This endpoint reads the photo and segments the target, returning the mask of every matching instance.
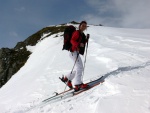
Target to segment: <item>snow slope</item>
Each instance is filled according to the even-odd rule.
[[[57,102],[45,105],[45,106],[28,111],[27,113],[94,113],[150,113],[150,29],[127,29],[106,27],[89,25],[88,29],[84,32],[89,33],[91,37],[90,36],[85,72],[84,79],[84,83],[102,76],[106,77],[105,78],[105,82],[90,90],[79,95]],[[9,82],[0,89],[0,113],[23,113],[29,108],[36,105],[45,99],[53,95],[54,92],[63,92],[65,85],[57,78],[63,74],[69,73],[73,66],[73,62],[69,58],[67,51],[61,51],[62,47],[63,41],[62,33],[58,33],[48,37],[40,41],[34,46],[27,46],[28,50],[33,51],[29,58],[26,64],[13,76]],[[56,39],[55,35],[59,35]],[[84,62],[84,56],[83,59]]]

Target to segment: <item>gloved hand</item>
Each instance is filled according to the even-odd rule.
[[[80,43],[80,47],[84,47],[84,43]]]
[[[89,39],[90,35],[91,34],[87,34],[87,41]]]

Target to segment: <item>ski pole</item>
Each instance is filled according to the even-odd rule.
[[[87,54],[88,44],[89,36],[91,35],[87,34],[87,44],[85,57],[84,64],[83,72],[82,79],[83,79],[85,67],[86,60]]]
[[[76,63],[79,55],[78,51],[77,54],[77,56],[74,64],[70,74],[71,75],[75,66]],[[66,83],[64,91],[65,92],[67,85],[68,81],[70,80],[68,78],[68,80]],[[64,92],[62,96],[61,99],[64,95]]]
[[[72,69],[71,74],[72,74],[74,68],[78,58],[79,54],[77,51],[77,56],[74,64]]]

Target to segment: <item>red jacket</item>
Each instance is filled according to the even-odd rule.
[[[79,53],[83,55],[84,53],[85,45],[87,41],[86,37],[84,33],[80,33],[79,29],[78,31],[77,29],[73,34],[71,40],[72,47],[71,48],[72,53],[73,52],[78,50],[79,49],[80,49]],[[84,47],[80,47],[80,43],[83,43],[84,45]]]
[[[76,30],[73,34],[71,40],[72,47],[71,48],[72,53],[73,52],[77,50],[77,47],[78,49],[82,38],[79,32],[79,30]]]

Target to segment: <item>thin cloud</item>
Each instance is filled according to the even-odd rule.
[[[9,35],[12,37],[18,37],[19,36],[16,32],[12,31],[13,32],[9,32]]]
[[[20,12],[27,10],[26,9],[26,8],[22,6],[23,7],[15,8],[15,11]]]
[[[87,14],[81,17],[84,19],[87,19],[87,21],[91,22],[95,19],[94,24],[96,23],[100,23],[109,26],[123,27],[136,28],[150,28],[150,13],[149,15],[150,7],[150,1],[148,0],[140,0],[142,1],[132,0],[128,1],[122,0],[104,0],[106,1],[100,0],[88,0],[87,3],[93,8],[94,8],[96,13],[92,14]]]

